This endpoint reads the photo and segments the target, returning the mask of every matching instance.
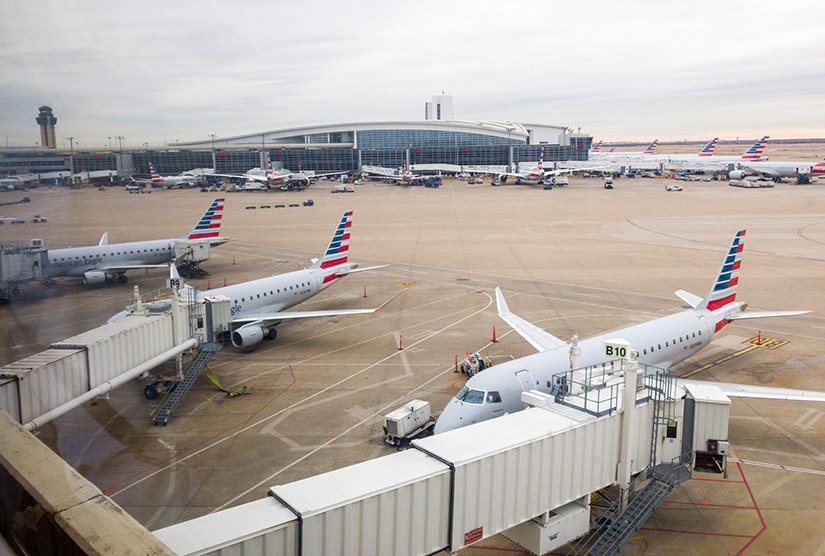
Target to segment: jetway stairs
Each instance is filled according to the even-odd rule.
[[[153,419],[154,424],[166,426],[172,415],[192,388],[197,380],[203,372],[211,359],[221,348],[222,344],[211,342],[207,342],[200,345],[198,354],[181,381],[166,399],[162,407],[155,415]]]
[[[635,496],[622,512],[620,504],[616,504],[613,512],[602,519],[610,524],[584,554],[588,556],[613,556],[617,554],[649,518],[675,487],[690,478],[690,471],[684,464],[676,463],[672,464],[663,464],[654,468],[648,484],[640,491]]]
[[[640,474],[636,481],[648,480],[647,484],[638,491],[626,507],[618,502],[614,504],[610,513],[601,519],[609,524],[584,553],[588,556],[615,556],[646,522],[675,487],[691,478],[690,468],[684,463],[692,460],[689,454],[683,454],[671,462],[656,464],[657,456],[657,433],[661,425],[667,426],[673,417],[673,404],[676,387],[675,377],[666,372],[645,375],[645,384],[654,402],[650,451],[650,463],[645,472]],[[588,546],[595,534],[583,538],[579,546]]]

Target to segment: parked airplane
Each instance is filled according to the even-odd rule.
[[[301,311],[284,311],[289,308],[311,298],[342,278],[352,273],[384,268],[390,265],[382,265],[359,269],[357,263],[348,263],[348,256],[353,215],[352,210],[344,213],[323,256],[319,259],[314,259],[308,268],[287,273],[215,289],[199,293],[200,297],[225,296],[232,300],[231,311],[233,329],[231,335],[232,344],[239,348],[248,348],[266,339],[275,339],[276,328],[282,321],[302,318],[336,316],[372,313],[381,308]],[[179,278],[173,264],[170,270],[173,278]]]
[[[6,178],[0,178],[0,188],[8,190],[14,190],[22,187],[23,183],[20,179],[11,177]]]
[[[675,294],[691,306],[691,310],[671,315],[577,342],[580,349],[579,368],[604,363],[603,348],[605,339],[620,338],[630,341],[640,363],[667,369],[692,356],[704,347],[730,322],[741,319],[802,315],[810,311],[746,311],[747,303],[735,301],[745,230],[740,230],[735,235],[711,290],[704,299],[682,290]],[[491,367],[472,377],[444,409],[435,426],[436,434],[523,409],[521,392],[535,390],[551,394],[556,376],[571,369],[571,345],[512,313],[499,289],[495,288],[499,315],[535,348],[540,352]],[[743,385],[707,382],[720,388],[729,396],[825,401],[825,393]]]
[[[603,143],[603,140],[601,140],[597,143],[592,145],[591,148],[590,152],[591,154],[596,153],[600,153],[601,151],[601,147]]]
[[[362,174],[378,177],[389,180],[408,185],[415,182],[423,182],[425,176],[413,173],[404,166],[400,169],[390,168],[385,168],[380,166],[364,165],[362,168]]]
[[[784,178],[796,178],[798,184],[810,183],[811,178],[820,178],[825,177],[825,158],[818,162],[808,161],[759,161],[743,162],[738,165],[739,169],[728,172],[729,179],[738,180],[743,179],[750,175],[756,175],[776,180]]]
[[[47,264],[43,271],[44,276],[48,278],[63,277],[82,277],[85,284],[90,285],[100,284],[116,276],[119,282],[124,283],[129,279],[124,275],[129,270],[164,267],[175,258],[175,244],[179,241],[208,241],[211,246],[218,246],[229,240],[219,236],[224,202],[224,198],[217,198],[210,206],[195,226],[189,233],[174,239],[153,240],[113,244],[108,244],[108,232],[104,233],[98,245],[63,249],[47,250]]]
[[[151,161],[149,162],[150,176],[150,180],[147,180],[152,184],[162,186],[169,188],[180,187],[192,187],[197,186],[198,178],[192,175],[184,174],[173,176],[160,176],[155,170]],[[147,181],[145,180],[134,180],[137,181]]]
[[[615,152],[611,151],[607,153],[599,152],[591,152],[590,156],[595,159],[609,159],[614,160],[638,157],[639,156],[648,156],[653,155],[658,144],[658,139],[649,144],[643,151],[635,151]]]
[[[244,174],[224,174],[210,173],[205,175],[220,177],[225,177],[235,179],[241,179],[245,182],[257,183],[264,184],[267,189],[280,186],[282,190],[301,190],[309,186],[312,182],[324,177],[341,175],[347,173],[343,171],[319,174],[306,172],[292,172],[288,170],[273,170],[271,162],[267,153],[266,157],[267,163],[267,172],[260,169],[251,170]],[[244,187],[244,189],[255,190],[260,188],[248,187]]]
[[[685,164],[691,168],[700,169],[705,169],[713,167],[720,169],[724,166],[734,163],[738,163],[742,164],[751,161],[763,160],[762,154],[770,136],[764,136],[753,144],[742,156],[720,155],[715,155],[712,148],[710,154],[704,154],[704,151],[698,155],[692,154],[683,154],[659,155],[659,159],[666,163],[682,164],[681,168],[685,168]]]

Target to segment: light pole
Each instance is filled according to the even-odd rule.
[[[117,158],[117,166],[116,164],[118,176],[121,177],[121,172],[124,172],[125,176],[125,170],[123,167],[123,157],[122,159],[123,149],[122,141],[126,138],[122,136],[116,136],[114,137],[119,143],[119,154]]]
[[[74,180],[73,159],[73,144],[74,136],[69,136],[68,139],[70,143],[70,179],[72,184],[74,184]]]
[[[210,132],[209,137],[211,138],[212,146],[212,169],[213,173],[218,171],[217,170],[216,163],[216,159],[215,144],[216,134]]]
[[[108,138],[108,148],[111,148],[111,141],[112,137],[110,136],[106,137]]]

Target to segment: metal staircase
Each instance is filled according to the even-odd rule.
[[[621,549],[647,520],[668,495],[689,473],[683,465],[679,465],[659,479],[655,475],[650,481],[633,499],[626,509],[615,517],[610,525],[601,535],[585,554],[589,556],[610,556],[618,554]]]
[[[199,352],[181,381],[166,399],[162,407],[156,414],[153,419],[155,425],[166,425],[174,412],[191,389],[206,367],[208,363],[217,351],[221,349],[222,345],[217,343],[203,343],[199,348]]]
[[[620,504],[615,504],[611,513],[602,519],[608,526],[584,554],[591,556],[612,556],[617,554],[650,517],[655,510],[675,487],[690,478],[690,468],[683,462],[689,462],[691,458],[684,454],[667,463],[657,464],[657,441],[661,424],[667,426],[673,417],[674,407],[675,377],[665,373],[655,373],[644,376],[653,406],[653,413],[650,452],[650,462],[645,474],[649,481],[632,499],[626,508],[622,509]]]

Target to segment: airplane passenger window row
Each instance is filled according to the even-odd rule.
[[[692,332],[691,336],[685,335],[683,340],[682,336],[679,337],[679,342],[688,341],[691,337],[696,338],[697,334],[701,337],[702,333],[700,329],[698,332]],[[653,345],[649,348],[650,353],[656,352]],[[648,350],[646,347],[643,351],[643,355],[647,355]],[[669,343],[667,340],[665,343],[665,347],[669,347]],[[675,346],[677,342],[675,338],[673,340],[673,345]],[[661,344],[658,344],[658,349],[661,350],[662,348]]]
[[[99,255],[103,257],[108,256],[112,256],[124,254],[133,254],[136,252],[133,250],[128,252],[127,251],[121,252],[103,253]],[[74,259],[77,260],[84,258],[96,256],[91,254],[89,255],[75,256]],[[72,257],[59,257],[58,261],[72,260]],[[144,253],[151,252],[155,252],[155,249],[144,249],[142,252]],[[167,248],[162,251],[171,251],[171,248]],[[157,252],[160,253],[163,249],[158,248]],[[136,253],[142,253],[139,248]]]

